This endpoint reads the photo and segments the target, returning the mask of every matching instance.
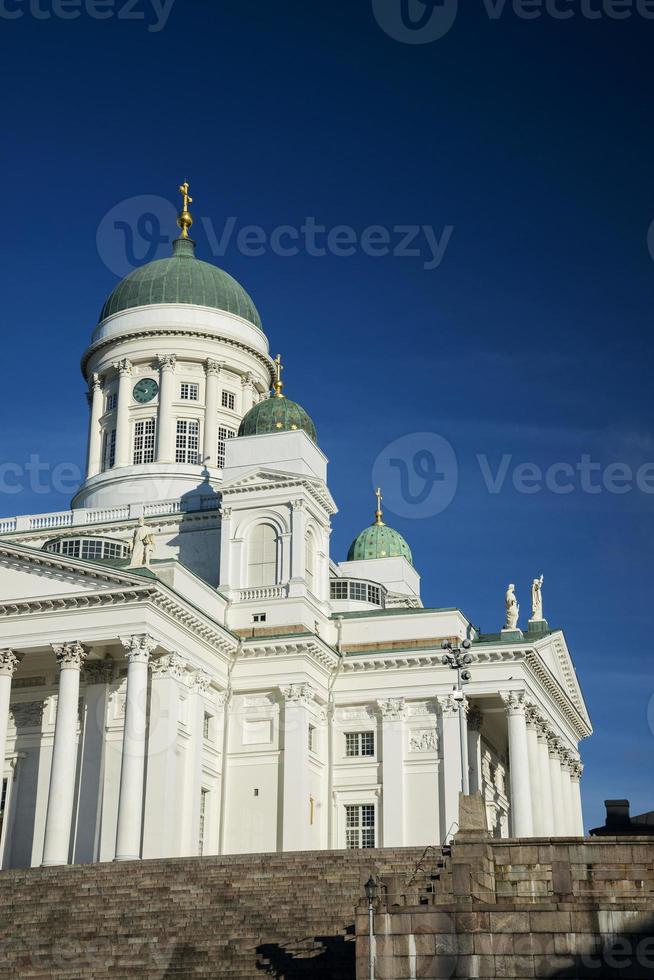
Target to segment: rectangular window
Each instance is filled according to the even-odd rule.
[[[201,789],[199,818],[198,835],[198,855],[202,856],[204,852],[205,828],[206,824],[208,800],[209,791],[205,788]]]
[[[310,752],[316,752],[316,728],[312,725],[308,725],[308,748]]]
[[[373,804],[364,804],[362,805],[346,805],[346,849],[375,848],[375,808]]]
[[[115,410],[117,405],[117,393],[115,392],[107,395],[106,404],[106,411],[110,412]]]
[[[212,736],[212,726],[213,716],[208,713],[204,713],[203,724],[203,737],[205,741],[211,740]]]
[[[218,431],[217,464],[218,468],[223,468],[225,465],[225,449],[226,441],[236,436],[236,431],[226,427],[219,426]]]
[[[253,617],[253,622],[258,623],[263,622],[267,621],[266,620],[267,613],[261,613],[259,614],[254,614]]]
[[[223,390],[222,393],[221,403],[223,407],[233,411],[235,410],[235,394],[231,392]]]
[[[199,401],[199,385],[196,383],[182,382],[180,386],[180,396],[182,400]]]
[[[103,433],[102,448],[102,467],[103,471],[113,467],[115,463],[116,435],[116,430],[115,429],[105,429]]]
[[[176,428],[176,462],[196,464],[200,462],[199,445],[199,422],[194,420],[178,420]]]
[[[134,436],[133,461],[135,465],[154,462],[155,452],[155,433],[156,423],[154,418],[140,420],[135,423]]]
[[[99,540],[84,540],[82,543],[82,550],[81,555],[82,559],[102,559],[103,555],[103,542]]]
[[[332,580],[330,584],[331,586],[331,599],[347,599],[348,595],[348,584],[346,581]]]
[[[358,582],[351,582],[350,587],[350,598],[359,601],[367,601],[367,587],[366,583]]]
[[[349,732],[345,734],[346,744],[346,756],[351,757],[369,756],[374,756],[375,751],[374,740],[374,732],[368,731],[366,732]]]
[[[63,540],[61,543],[61,554],[70,557],[80,558],[80,539],[72,539],[70,540]]]

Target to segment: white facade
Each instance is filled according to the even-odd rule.
[[[471,789],[483,792],[491,828],[497,836],[578,835],[582,833],[578,743],[592,731],[564,637],[560,631],[480,637],[459,610],[423,608],[419,576],[405,556],[338,562],[330,554],[331,517],[337,509],[327,486],[327,459],[302,429],[235,438],[241,418],[269,392],[273,367],[263,332],[237,315],[189,304],[159,304],[117,312],[98,326],[82,363],[90,387],[87,477],[68,512],[0,520],[0,757],[4,762],[1,846],[3,867],[201,854],[441,843],[455,828],[461,773],[460,711],[466,711],[465,747]],[[463,702],[455,693],[454,672],[442,664],[441,642],[469,639],[473,663]],[[126,559],[138,519],[144,518],[157,543],[151,568],[130,568]],[[133,393],[140,380],[156,382],[157,396],[140,402]]]

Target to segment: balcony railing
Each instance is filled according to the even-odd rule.
[[[149,517],[212,510],[217,510],[219,506],[219,499],[215,494],[194,497],[186,500],[176,499],[149,503],[129,504],[110,508],[80,509],[37,515],[26,515],[0,519],[0,535],[35,531],[48,530],[137,519],[142,516]]]

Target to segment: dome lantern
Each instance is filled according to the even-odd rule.
[[[412,554],[408,544],[400,533],[386,525],[383,520],[383,514],[381,505],[382,499],[381,489],[377,489],[376,493],[377,501],[377,507],[373,523],[362,531],[353,541],[348,552],[347,561],[355,561],[394,557],[404,557],[412,566],[413,562]]]
[[[281,377],[283,367],[280,354],[275,359],[275,371],[274,394],[251,408],[242,420],[238,432],[238,436],[246,436],[264,434],[269,434],[279,431],[289,431],[304,430],[313,442],[317,442],[317,432],[312,419],[301,405],[287,398],[282,392],[283,384]]]

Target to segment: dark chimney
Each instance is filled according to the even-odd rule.
[[[628,800],[624,799],[616,800],[605,800],[605,805],[607,814],[606,823],[606,828],[615,828],[617,833],[620,829],[629,827],[631,823],[630,816],[630,805]]]

